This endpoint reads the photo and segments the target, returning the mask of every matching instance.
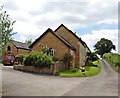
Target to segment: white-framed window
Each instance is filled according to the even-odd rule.
[[[50,56],[54,56],[54,49],[52,48],[50,48],[49,53],[50,51]]]

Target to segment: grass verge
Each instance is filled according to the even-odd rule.
[[[83,67],[85,68],[85,76],[82,72],[82,68],[81,67],[79,68],[73,68],[65,69],[57,73],[58,76],[71,77],[84,77],[84,76],[88,77],[97,75],[100,71],[101,68],[100,65],[99,61],[94,61],[93,64],[98,66],[87,66]]]

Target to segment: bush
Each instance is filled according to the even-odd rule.
[[[19,64],[20,62],[22,66],[25,56],[24,54],[20,54],[16,56],[16,58]]]
[[[120,63],[119,58],[120,60],[120,55],[119,54],[111,53],[106,53],[103,55],[103,59],[104,59],[110,64],[112,68],[118,72],[120,72]]]
[[[87,61],[85,66],[89,66],[98,67],[97,65],[93,64],[93,62],[89,61]]]
[[[95,52],[88,52],[86,58],[87,56],[86,60],[87,58],[87,62],[89,60],[93,62],[94,61],[98,60],[99,59]]]
[[[33,52],[28,55],[26,57],[24,61],[24,65],[26,66],[30,66],[41,67],[49,66],[53,61],[51,56],[49,56],[41,52]]]

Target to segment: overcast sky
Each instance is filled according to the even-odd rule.
[[[13,20],[16,20],[16,23],[14,24],[14,28],[13,32],[17,32],[17,33],[14,37],[14,39],[20,41],[25,42],[26,39],[30,39],[30,37],[33,41],[41,35],[48,28],[50,28],[54,30],[61,24],[63,24],[68,28],[77,34],[82,40],[86,42],[90,49],[93,51],[95,43],[102,38],[106,38],[112,40],[116,47],[118,52],[118,0],[67,0],[18,0],[2,0],[1,2],[0,0],[0,5],[4,5],[4,10],[8,10],[8,13]]]

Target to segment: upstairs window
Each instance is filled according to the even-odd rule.
[[[54,56],[54,49],[52,48],[49,49],[50,56]]]

